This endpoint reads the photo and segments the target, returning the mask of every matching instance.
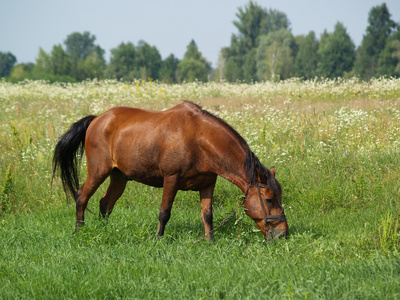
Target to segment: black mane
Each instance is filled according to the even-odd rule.
[[[190,101],[183,101],[193,107],[203,114],[212,118],[223,124],[227,128],[235,135],[244,147],[246,151],[246,156],[244,162],[244,167],[246,173],[250,179],[250,185],[253,186],[260,182],[259,181],[258,176],[260,172],[261,178],[261,183],[268,185],[271,190],[277,195],[281,194],[282,190],[280,185],[273,175],[271,174],[270,170],[263,165],[255,154],[251,150],[244,138],[231,126],[222,119],[205,110],[200,106]]]

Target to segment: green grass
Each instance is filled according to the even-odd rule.
[[[20,84],[0,83],[0,237],[0,299],[107,299],[120,298],[215,299],[258,298],[291,299],[400,299],[399,193],[400,171],[400,86],[397,79],[382,79],[366,83],[350,80],[300,82],[295,80],[273,84],[192,84],[171,86],[154,83],[88,82],[66,86],[32,82]],[[86,225],[74,236],[75,211],[73,205],[67,203],[58,177],[51,187],[51,166],[52,152],[58,136],[73,122],[90,113],[99,113],[115,105],[128,105],[158,109],[171,107],[183,99],[193,99],[235,127],[266,166],[276,165],[277,177],[284,189],[283,202],[291,234],[288,240],[266,243],[252,220],[240,209],[215,234],[215,240],[211,245],[204,240],[193,244],[203,233],[198,192],[178,192],[164,238],[156,240],[157,219],[162,190],[131,182],[107,222],[98,218],[98,200],[105,191],[106,184],[92,197],[89,206],[94,213],[86,213]],[[214,197],[214,225],[218,225],[240,202],[242,195],[238,188],[225,180],[219,178]],[[86,176],[83,162],[82,177]]]
[[[1,281],[0,298],[76,298],[80,299],[95,298],[229,298],[257,298],[262,297],[281,298],[377,298],[394,299],[399,296],[400,290],[398,283],[400,268],[399,256],[393,253],[384,256],[376,249],[367,254],[366,245],[351,244],[357,239],[357,232],[348,232],[348,228],[343,228],[344,232],[333,232],[329,229],[319,230],[323,222],[310,218],[293,228],[291,238],[272,244],[265,243],[258,233],[253,233],[251,224],[242,224],[242,236],[238,235],[239,230],[232,220],[216,234],[215,242],[211,245],[204,241],[193,245],[193,241],[202,233],[198,212],[187,206],[176,207],[166,236],[160,240],[154,239],[157,209],[140,204],[130,207],[119,207],[107,224],[93,216],[89,216],[87,226],[76,235],[71,235],[74,215],[73,209],[59,208],[30,214],[8,217],[1,231],[2,243],[0,254],[2,258],[0,275]],[[341,217],[342,222],[351,222],[351,217]]]

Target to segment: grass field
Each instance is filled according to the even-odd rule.
[[[278,83],[231,84],[220,83],[169,85],[139,81],[129,84],[112,81],[90,81],[77,84],[50,84],[28,81],[20,84],[0,83],[0,299],[111,299],[115,298],[218,299],[326,299],[400,299],[400,221],[400,79],[380,79],[366,83],[353,79],[302,81],[294,79]],[[75,121],[88,114],[98,114],[116,105],[126,105],[152,109],[168,109],[185,99],[192,100],[227,121],[247,140],[251,148],[267,167],[275,166],[278,179],[283,187],[283,202],[291,234],[289,239],[266,243],[251,219],[240,209],[215,234],[215,241],[211,244],[205,241],[193,243],[203,232],[198,194],[194,192],[178,192],[164,238],[155,240],[162,190],[131,182],[116,207],[108,222],[98,219],[98,200],[105,191],[105,184],[92,198],[88,206],[94,214],[86,213],[86,226],[77,234],[72,236],[75,220],[74,206],[67,201],[58,178],[51,184],[52,170],[51,165],[52,153],[58,137]],[[235,186],[220,177],[216,187],[214,203],[214,225],[218,225],[241,201],[241,191]],[[85,177],[84,161],[81,176]]]

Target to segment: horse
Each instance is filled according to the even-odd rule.
[[[151,186],[163,189],[161,204],[158,219],[157,237],[163,236],[166,224],[170,218],[172,205],[178,190],[187,190],[198,191],[200,195],[201,213],[205,235],[209,241],[213,241],[213,223],[212,200],[217,176],[223,177],[238,187],[245,195],[244,207],[247,215],[252,218],[267,240],[273,240],[278,237],[288,235],[288,225],[281,201],[282,188],[275,176],[275,169],[265,167],[251,150],[245,140],[226,122],[191,101],[185,101],[165,111],[154,111],[122,106],[112,108],[99,116],[89,115],[74,123],[59,139],[54,149],[53,164],[53,179],[59,169],[61,179],[65,193],[74,197],[76,205],[76,231],[84,224],[84,213],[90,198],[107,177],[111,178],[106,192],[100,201],[100,216],[107,218],[112,212],[116,202],[124,192],[127,182],[132,180]],[[87,178],[81,187],[79,184],[79,161],[85,151],[87,166]]]

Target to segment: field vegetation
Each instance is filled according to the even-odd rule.
[[[399,213],[400,209],[400,79],[380,78],[366,82],[355,79],[316,80],[302,81],[296,78],[279,82],[245,83],[192,83],[170,85],[153,82],[86,81],[81,83],[67,84],[26,81],[16,84],[0,81],[0,299],[42,299],[46,298],[93,299],[134,298],[201,299],[236,298],[313,299],[317,298],[346,299],[400,299]],[[86,224],[78,234],[72,235],[75,219],[74,205],[67,201],[58,177],[52,182],[52,153],[58,138],[71,124],[87,114],[99,114],[114,106],[125,105],[157,110],[170,108],[185,99],[192,100],[227,121],[247,140],[251,148],[267,167],[275,166],[278,179],[283,187],[283,203],[291,233],[290,239],[266,243],[252,220],[240,209],[215,234],[215,242],[192,243],[203,234],[198,193],[192,192],[178,192],[164,238],[155,240],[161,191],[131,181],[107,223],[98,217],[98,200],[104,192],[106,184],[92,197],[89,207],[93,214],[87,213]],[[241,191],[221,177],[217,184],[214,202],[214,225],[218,225],[242,200]],[[85,165],[83,161],[81,174],[85,179]]]

